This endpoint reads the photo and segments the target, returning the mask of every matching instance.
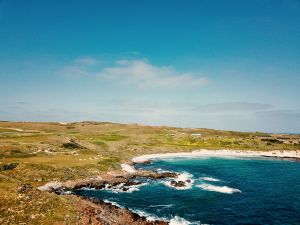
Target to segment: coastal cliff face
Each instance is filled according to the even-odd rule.
[[[154,225],[167,225],[168,223],[164,221],[149,221],[144,217],[132,212],[125,208],[120,208],[109,203],[99,200],[79,197],[75,195],[60,196],[66,201],[60,202],[56,194],[44,192],[37,189],[28,184],[22,184],[17,189],[19,206],[16,208],[10,208],[5,210],[15,210],[15,216],[12,215],[11,221],[15,221],[13,223],[0,219],[1,224],[19,224],[23,221],[28,220],[28,224],[54,224],[53,222],[47,221],[43,221],[43,219],[46,215],[40,212],[43,204],[47,202],[49,203],[48,213],[52,210],[51,206],[55,206],[55,203],[62,204],[67,201],[75,207],[70,210],[76,212],[76,214],[71,216],[67,214],[64,221],[56,221],[56,224],[88,225]],[[27,211],[34,206],[38,210],[29,218],[16,217],[19,212]],[[26,206],[22,208],[23,202],[26,202]],[[61,210],[63,214],[66,210]]]
[[[154,225],[166,225],[170,223],[163,221],[147,221],[146,217],[140,216],[138,214],[134,213],[127,209],[120,208],[111,204],[112,203],[106,203],[102,200],[90,199],[87,200],[83,199],[78,206],[81,215],[80,224],[85,225],[91,224],[96,225]]]
[[[135,181],[136,178],[145,178],[155,180],[169,178],[174,178],[178,176],[176,173],[166,172],[159,173],[154,171],[142,170],[136,170],[136,173],[130,173],[122,172],[111,174],[107,173],[97,177],[87,179],[72,181],[68,181],[64,183],[55,182],[51,182],[38,188],[38,189],[60,195],[61,194],[72,193],[68,198],[76,198],[78,203],[76,205],[77,209],[80,213],[80,224],[88,225],[86,224],[121,225],[131,224],[134,225],[165,225],[170,223],[163,221],[150,221],[145,217],[137,214],[125,208],[121,208],[110,203],[104,202],[103,200],[84,197],[80,197],[73,195],[76,191],[85,188],[90,188],[99,190],[104,189],[112,189],[116,188],[121,191],[129,191],[131,186],[140,185],[143,183]]]

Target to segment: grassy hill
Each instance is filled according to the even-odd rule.
[[[57,123],[11,122],[0,122],[0,224],[24,222],[29,221],[34,224],[53,224],[53,221],[60,221],[57,223],[74,224],[79,215],[76,209],[76,199],[69,196],[59,196],[49,193],[43,193],[32,189],[25,195],[19,190],[21,185],[27,184],[36,187],[53,180],[62,181],[78,179],[98,175],[106,171],[120,169],[120,162],[125,162],[135,156],[148,153],[190,151],[203,148],[208,149],[221,149],[282,150],[292,150],[299,149],[299,144],[286,144],[278,142],[266,141],[260,138],[269,134],[259,133],[224,131],[200,128],[193,129],[158,126],[144,126],[133,124],[121,124],[98,122],[82,122],[65,124]]]

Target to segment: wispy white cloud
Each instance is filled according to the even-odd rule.
[[[78,78],[91,76],[92,77],[94,76],[95,78],[95,75],[90,69],[96,66],[96,65],[100,64],[101,61],[93,57],[79,57],[81,58],[77,58],[70,63],[64,66],[58,70],[58,73],[63,76],[70,78]]]
[[[152,64],[146,60],[139,59],[131,60],[124,59],[115,61],[112,66],[108,66],[104,67],[98,64],[97,59],[88,57],[84,58],[79,58],[75,60],[70,64],[65,66],[58,72],[64,76],[77,78],[82,77],[94,77],[98,79],[102,79],[108,81],[113,84],[133,86],[144,89],[147,88],[177,88],[196,87],[204,85],[209,82],[208,78],[200,74],[185,72],[181,72],[170,66],[157,66]]]
[[[97,73],[97,77],[102,78],[116,82],[121,84],[130,85],[136,85],[141,88],[149,88],[158,87],[162,88],[185,87],[191,87],[200,86],[208,83],[208,78],[199,75],[199,74],[180,72],[176,70],[172,67],[164,66],[156,66],[151,64],[145,60],[120,60],[115,62],[114,66],[105,68],[101,71]]]

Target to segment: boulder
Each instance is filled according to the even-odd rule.
[[[185,187],[186,186],[184,181],[174,181],[173,179],[170,183],[172,186],[177,187]]]
[[[9,170],[11,170],[17,167],[19,163],[10,163],[6,164],[0,165],[0,171]]]

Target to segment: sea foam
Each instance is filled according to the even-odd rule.
[[[196,186],[202,189],[207,191],[211,191],[223,193],[228,194],[238,193],[242,192],[238,189],[233,188],[226,186],[217,186],[209,184],[204,184],[206,183],[198,185]]]
[[[176,216],[175,217],[171,219],[169,225],[189,225],[192,223],[188,221],[183,218]]]
[[[192,188],[194,181],[192,178],[193,176],[192,174],[185,172],[180,173],[178,176],[176,176],[178,177],[167,181],[162,182],[166,185],[166,186],[177,189],[178,190],[184,190]],[[177,182],[181,181],[185,183],[185,186],[183,187],[174,187],[171,183],[171,181],[175,181]]]
[[[141,210],[137,209],[129,209],[132,211],[138,214],[138,215],[146,217],[147,221],[157,221],[157,220],[169,222],[169,225],[203,225],[198,222],[191,222],[185,219],[178,216],[176,216],[170,219],[168,219],[164,217],[159,217]]]
[[[217,182],[222,181],[220,179],[209,177],[200,177],[201,180],[209,181],[213,182]]]
[[[199,222],[191,222],[185,219],[178,216],[176,216],[169,221],[169,225],[208,225],[206,224],[202,224]]]
[[[137,191],[141,190],[140,189],[140,187],[148,185],[150,183],[145,183],[134,185],[129,186],[125,186],[125,183],[121,183],[121,184],[111,187],[108,185],[104,186],[106,187],[102,189],[108,191],[115,193],[131,193]]]
[[[154,221],[158,220],[163,221],[168,221],[168,219],[163,217],[159,217],[155,215],[151,214],[139,209],[135,209],[129,208],[130,210],[131,211],[138,214],[139,216],[143,216],[146,217],[147,221]]]
[[[109,203],[120,208],[126,208],[124,207],[117,203],[117,202],[106,199],[102,200],[106,203]]]
[[[163,217],[159,217],[153,214],[151,214],[139,209],[127,208],[132,212],[136,213],[140,216],[142,216],[146,217],[147,221],[155,221],[159,220],[160,221],[164,221],[169,222],[169,225],[206,225],[199,222],[191,222],[185,219],[178,216],[176,216],[171,219],[170,219]],[[117,202],[106,199],[102,200],[107,203],[109,203],[120,208],[125,208],[125,207],[117,203]],[[166,205],[169,206],[173,206],[172,204],[170,205]],[[158,205],[156,206],[160,206],[162,205]]]

